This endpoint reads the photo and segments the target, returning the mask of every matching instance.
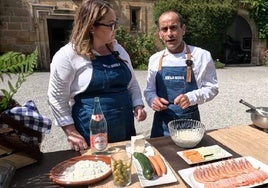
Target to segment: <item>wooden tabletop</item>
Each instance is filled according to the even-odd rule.
[[[262,131],[247,125],[248,126],[236,126],[207,132],[203,139],[196,147],[207,146],[217,144],[224,148],[234,156],[232,157],[247,156],[251,156],[261,161],[266,164],[268,164],[268,134]],[[80,154],[77,152],[68,150],[68,151],[55,152],[51,153],[44,153],[42,161],[18,170],[13,179],[11,187],[24,186],[33,188],[34,187],[61,187],[58,185],[54,184],[49,180],[48,175],[51,168],[60,162]],[[167,161],[178,181],[178,182],[170,184],[158,186],[159,187],[183,187],[187,187],[187,186],[178,174],[178,170],[191,167],[187,163],[178,156],[177,152],[185,149],[179,147],[174,144],[170,137],[160,137],[146,140],[155,148],[155,151],[160,153]],[[108,154],[118,151],[125,148],[127,143],[131,141],[123,141],[125,142],[110,143],[108,149]],[[98,183],[90,186],[97,187],[107,188],[113,187],[112,176],[109,176],[108,178]],[[132,167],[132,182],[129,188],[136,188],[141,187],[134,165]],[[90,150],[82,154],[90,154]]]
[[[266,164],[268,164],[268,133],[260,130],[260,129],[255,128],[252,126],[235,126],[227,128],[216,130],[217,131],[210,132],[207,134],[217,141],[224,145],[229,147],[229,148],[242,156],[251,156],[262,162]]]

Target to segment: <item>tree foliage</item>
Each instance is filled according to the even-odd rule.
[[[154,10],[154,20],[157,20],[161,13],[168,10],[174,10],[180,13],[184,18],[187,29],[186,34],[184,39],[187,43],[202,47],[210,51],[213,57],[218,58],[222,58],[223,43],[226,31],[228,27],[231,23],[237,12],[237,1],[233,0],[179,0],[163,0],[155,3]]]
[[[266,0],[240,0],[246,8],[249,9],[249,13],[250,17],[254,20],[258,30],[258,36],[260,39],[264,39],[268,40],[268,1]]]

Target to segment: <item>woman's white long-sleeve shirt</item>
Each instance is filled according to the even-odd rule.
[[[193,63],[192,67],[196,82],[197,82],[198,89],[185,94],[189,97],[190,105],[201,104],[211,100],[218,94],[218,83],[217,79],[215,66],[212,58],[210,52],[207,51],[198,47],[188,45],[190,49],[192,57]],[[182,53],[174,54],[171,53],[166,49],[156,53],[150,57],[149,61],[147,77],[147,85],[144,91],[144,95],[147,103],[151,107],[153,99],[157,97],[156,82],[155,78],[158,70],[159,61],[164,52],[165,55],[162,62],[162,66],[170,66],[175,68],[179,66],[186,66],[185,59],[186,61],[186,46]]]
[[[50,68],[50,77],[48,91],[48,101],[50,106],[52,110],[53,115],[56,120],[56,125],[60,126],[64,126],[69,125],[74,123],[73,119],[71,115],[71,108],[74,101],[73,98],[76,95],[86,90],[91,80],[92,73],[93,69],[92,65],[92,61],[81,56],[77,55],[73,48],[71,43],[68,43],[59,50],[54,56],[51,63]],[[128,86],[129,93],[131,97],[133,103],[133,107],[140,105],[144,105],[142,98],[141,91],[135,76],[129,55],[127,53],[123,47],[115,40],[113,44],[114,50],[119,52],[122,59],[127,61],[127,64],[132,74],[132,78]]]

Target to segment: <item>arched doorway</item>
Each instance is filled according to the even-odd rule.
[[[258,37],[258,33],[255,22],[251,19],[249,17],[249,13],[247,10],[243,9],[238,9],[236,19],[234,19],[234,23],[228,28],[227,33],[234,37],[234,40],[239,42],[239,45],[243,53],[248,55],[244,55],[245,59],[244,61],[240,61],[239,64],[246,65],[262,65],[261,59],[263,55],[263,51],[267,48],[265,40],[260,40]],[[227,59],[227,54],[229,53],[226,48],[225,51],[225,56]]]
[[[250,64],[251,62],[251,58],[252,38],[252,33],[251,28],[249,24],[242,16],[238,15],[237,15],[234,20],[233,22],[227,30],[226,35],[224,46],[225,56],[225,63],[228,64]]]

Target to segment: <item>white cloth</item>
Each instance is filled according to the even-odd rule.
[[[48,101],[50,106],[52,110],[53,115],[56,120],[56,125],[60,126],[64,126],[69,125],[74,123],[73,119],[71,115],[71,107],[73,103],[73,97],[78,94],[86,90],[91,80],[92,72],[92,63],[90,59],[87,59],[80,56],[74,51],[71,42],[62,47],[54,56],[51,63],[50,68],[50,77],[48,91]],[[133,107],[140,105],[144,105],[140,88],[136,79],[131,62],[130,57],[122,46],[115,40],[113,44],[114,50],[119,52],[122,59],[127,61],[127,64],[132,74],[132,78],[128,86],[128,89],[132,99]]]
[[[211,100],[218,94],[218,84],[215,66],[212,58],[210,52],[207,51],[198,47],[188,45],[190,49],[192,57],[193,63],[192,67],[194,75],[197,83],[198,89],[185,94],[189,97],[190,105],[201,104]],[[165,54],[163,59],[162,66],[171,66],[173,67],[186,66],[185,59],[186,61],[186,44],[182,53],[172,54],[166,49],[163,50],[152,55],[149,60],[148,70],[147,77],[147,85],[144,91],[144,95],[147,103],[151,107],[153,99],[157,96],[155,77],[158,70],[159,61],[161,56]]]

